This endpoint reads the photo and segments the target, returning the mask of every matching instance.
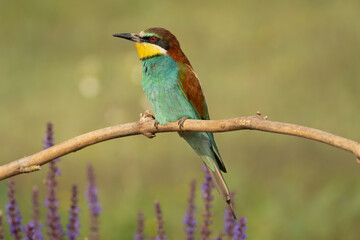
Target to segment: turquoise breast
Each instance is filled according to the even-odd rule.
[[[199,117],[195,110],[182,91],[179,85],[179,69],[176,62],[169,56],[165,55],[162,55],[146,59],[142,61],[143,67],[142,87],[152,105],[156,120],[162,125],[166,124],[168,122],[172,122],[176,121],[182,117],[195,118],[199,118]]]

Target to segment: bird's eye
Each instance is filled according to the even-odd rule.
[[[150,41],[154,42],[157,38],[154,36],[153,35],[150,39]]]

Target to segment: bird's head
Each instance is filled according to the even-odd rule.
[[[190,65],[188,60],[182,51],[179,43],[175,36],[169,31],[163,28],[150,28],[142,31],[138,34],[132,33],[125,33],[115,34],[112,36],[126,39],[132,41],[136,43],[136,48],[140,59],[143,60],[154,57],[163,55],[167,55],[173,58],[177,62],[183,62]]]

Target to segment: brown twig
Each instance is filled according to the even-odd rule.
[[[307,127],[286,123],[270,121],[263,117],[258,113],[254,116],[241,117],[224,120],[195,120],[189,119],[184,122],[180,130],[177,122],[172,122],[165,125],[159,125],[155,128],[155,121],[152,116],[148,111],[140,115],[140,120],[136,122],[113,126],[101,129],[78,136],[53,146],[47,149],[0,166],[0,180],[8,178],[12,176],[27,172],[35,166],[34,170],[38,170],[40,165],[46,164],[52,160],[94,144],[116,138],[142,134],[150,138],[154,137],[156,133],[166,132],[185,131],[223,132],[248,129],[276,133],[291,135],[310,139],[328,144],[353,153],[360,162],[360,143],[355,141],[331,134],[327,132]]]

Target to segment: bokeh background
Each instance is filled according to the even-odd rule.
[[[87,132],[112,125],[136,121],[140,113],[152,108],[141,89],[141,66],[133,43],[111,37],[116,32],[138,32],[149,27],[161,26],[170,29],[178,38],[202,83],[212,119],[223,119],[254,114],[259,110],[271,120],[288,122],[317,128],[360,141],[360,4],[359,0],[297,1],[163,1],[118,0],[88,1],[0,0],[0,163],[4,164],[42,149],[46,122],[54,122],[56,143]],[[360,239],[360,166],[351,154],[320,143],[293,137],[253,131],[239,131],[215,134],[216,140],[228,169],[225,177],[231,189],[236,191],[236,206],[238,214],[248,218],[248,239]],[[101,218],[101,239],[131,239],[135,230],[137,210],[142,209],[147,219],[147,233],[153,233],[155,228],[154,200],[159,200],[163,209],[168,239],[184,239],[182,223],[190,180],[197,179],[199,189],[203,176],[200,160],[187,144],[174,133],[164,133],[151,140],[143,136],[137,136],[114,140],[95,145],[64,157],[59,164],[62,172],[59,188],[60,208],[64,225],[67,220],[71,184],[78,184],[80,189],[82,237],[87,235],[87,207],[84,194],[86,183],[86,163],[94,164],[103,211]],[[30,194],[33,185],[40,186],[40,197],[45,195],[44,179],[49,166],[45,165],[40,172],[15,177],[19,206],[26,224],[31,214]],[[214,228],[216,232],[222,228],[222,216],[225,205],[217,195],[214,205]],[[0,182],[0,208],[5,212],[7,180]],[[203,210],[199,191],[197,196],[198,214]]]

